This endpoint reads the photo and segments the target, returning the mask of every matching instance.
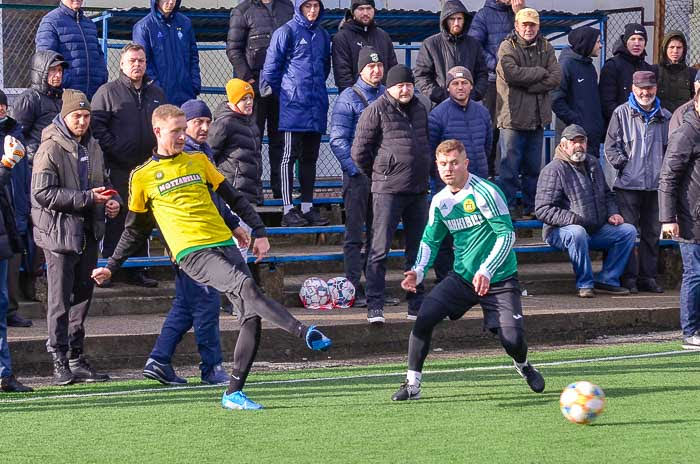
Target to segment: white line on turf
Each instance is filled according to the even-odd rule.
[[[0,404],[7,404],[33,402],[47,400],[56,400],[99,397],[128,396],[137,394],[169,392],[217,388],[222,389],[222,385],[195,385],[193,386],[178,386],[140,389],[80,394],[70,394],[39,396],[25,398],[7,399],[0,399]],[[698,351],[680,350],[652,353],[592,358],[545,362],[533,365],[537,367],[544,367],[612,361],[617,361],[668,356],[697,353]],[[405,371],[388,373],[364,374],[344,376],[262,381],[246,383],[248,388],[264,385],[289,384],[351,380],[401,376],[405,375]],[[512,369],[514,365],[483,366],[440,370],[427,370],[422,373],[425,375],[474,372],[479,371],[490,371]]]

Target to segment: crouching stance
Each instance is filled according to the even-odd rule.
[[[454,269],[425,298],[421,306],[409,340],[407,380],[391,398],[396,401],[420,398],[422,368],[429,351],[432,333],[435,326],[447,317],[453,320],[460,319],[473,305],[480,304],[483,310],[485,327],[498,335],[505,350],[514,360],[515,368],[534,392],[543,392],[545,385],[543,377],[527,360],[527,345],[525,341],[519,284],[516,275],[517,262],[512,247],[516,240],[506,201],[503,195],[495,185],[468,172],[468,161],[463,144],[455,140],[446,140],[437,147],[436,156],[439,174],[446,187],[432,198],[428,222],[423,234],[417,259],[412,269],[406,272],[401,285],[407,291],[414,291],[434,262],[442,240],[449,234],[453,235],[455,251]]]
[[[98,283],[110,277],[150,234],[157,223],[173,258],[181,270],[195,281],[224,293],[238,310],[241,327],[234,351],[234,365],[229,387],[222,397],[222,407],[229,409],[261,409],[260,405],[248,399],[242,390],[259,346],[262,318],[304,340],[311,350],[326,350],[332,342],[313,326],[308,327],[296,319],[281,305],[262,294],[252,278],[231,234],[212,201],[208,188],[216,191],[236,214],[251,227],[255,238],[252,252],[261,260],[269,249],[265,228],[259,216],[244,196],[230,185],[203,153],[184,153],[186,122],[183,111],[173,105],[162,105],[154,111],[152,120],[158,146],[151,158],[132,172],[129,184],[129,210],[124,231],[117,246],[106,267],[95,269],[91,275]]]

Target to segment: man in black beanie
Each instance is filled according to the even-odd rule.
[[[587,26],[574,29],[567,38],[571,46],[564,49],[559,56],[559,61],[562,71],[562,78],[559,88],[553,91],[553,99],[552,108],[558,119],[566,126],[575,124],[584,128],[587,134],[587,152],[597,158],[600,156],[600,147],[605,135],[605,128],[599,95],[597,91],[598,85],[598,76],[592,59],[598,57],[601,49],[600,30]]]
[[[360,50],[365,46],[372,46],[379,53],[385,70],[388,70],[398,63],[391,38],[388,33],[376,25],[374,19],[376,10],[374,0],[352,0],[350,9],[346,10],[345,16],[339,26],[339,30],[332,40],[332,59],[334,80],[340,94],[345,89],[353,86],[359,77],[362,68],[357,66]]]
[[[646,54],[647,34],[646,29],[641,24],[631,23],[625,26],[624,33],[616,44],[612,58],[608,59],[602,69],[600,75],[599,92],[605,121],[607,125],[616,107],[626,102],[632,89],[632,75],[638,71],[654,71],[653,66],[645,61]]]
[[[375,324],[384,322],[384,301],[386,261],[399,220],[403,222],[405,241],[405,269],[409,270],[417,258],[421,235],[427,221],[428,209],[427,193],[429,186],[429,174],[433,157],[429,146],[427,126],[427,110],[414,95],[414,76],[410,69],[402,65],[396,65],[387,73],[387,91],[368,107],[359,118],[351,151],[352,159],[360,170],[371,179],[372,208],[373,214],[371,243],[366,270],[366,292],[368,311],[368,322]],[[420,284],[415,293],[407,291],[408,319],[415,319],[422,302],[424,289]]]

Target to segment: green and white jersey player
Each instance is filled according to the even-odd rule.
[[[410,335],[407,380],[391,398],[397,401],[420,398],[421,372],[429,350],[433,328],[447,317],[453,320],[460,319],[473,305],[480,304],[483,310],[485,327],[498,335],[505,350],[514,360],[515,368],[534,392],[543,392],[545,384],[542,375],[528,362],[515,254],[512,248],[515,241],[514,230],[503,193],[493,184],[468,172],[469,163],[463,144],[455,139],[441,142],[436,151],[438,173],[447,186],[432,199],[428,223],[424,231],[417,260],[412,269],[406,272],[401,285],[407,291],[413,291],[433,263],[441,242],[450,233],[453,237],[455,251],[454,270],[425,297]]]

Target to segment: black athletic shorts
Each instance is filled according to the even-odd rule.
[[[481,297],[476,294],[474,286],[452,271],[442,281],[433,288],[426,298],[435,300],[439,302],[444,313],[439,320],[448,317],[452,320],[456,320],[460,318],[476,304],[480,304],[483,311],[485,328],[492,330],[502,327],[508,327],[523,328],[523,320],[521,300],[521,291],[518,279],[514,276],[503,281],[492,283],[487,294]]]

